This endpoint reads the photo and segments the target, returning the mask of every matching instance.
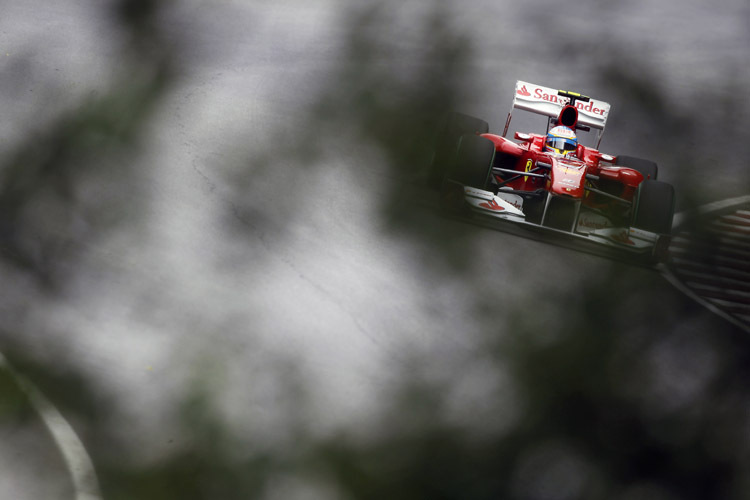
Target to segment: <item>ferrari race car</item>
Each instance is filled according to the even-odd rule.
[[[655,162],[630,156],[603,154],[598,149],[610,110],[610,104],[574,92],[557,90],[518,80],[512,105],[502,135],[488,133],[488,123],[480,119],[453,112],[446,117],[438,132],[432,165],[433,181],[440,185],[440,206],[451,213],[467,215],[503,228],[514,226],[581,243],[585,246],[605,248],[617,254],[636,257],[647,262],[662,261],[666,256],[674,210],[674,189],[670,184],[657,180],[658,167]],[[514,132],[514,140],[507,138],[513,112],[517,109],[547,116],[547,130],[545,134]],[[577,142],[577,133],[596,131],[592,148]]]

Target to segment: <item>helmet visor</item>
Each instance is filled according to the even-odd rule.
[[[577,145],[575,140],[567,138],[555,137],[548,137],[546,144],[549,147],[554,149],[558,151],[572,151],[576,150]]]

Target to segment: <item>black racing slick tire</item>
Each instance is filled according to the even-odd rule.
[[[647,179],[640,184],[638,189],[633,226],[643,230],[663,235],[668,235],[671,231],[674,213],[674,189],[672,185],[664,182]]]
[[[623,155],[616,156],[615,165],[626,167],[637,171],[643,175],[645,179],[656,180],[658,173],[658,167],[656,163],[650,160],[649,160]]]
[[[493,142],[488,139],[475,135],[463,135],[460,139],[455,161],[448,171],[446,177],[447,180],[457,182],[460,184],[480,189],[486,189],[490,175],[495,152],[495,147]]]
[[[434,146],[432,163],[429,174],[428,183],[433,187],[439,187],[445,176],[454,167],[460,139],[463,135],[468,134],[478,135],[489,132],[489,124],[484,120],[460,113],[452,112],[445,115],[439,123]]]

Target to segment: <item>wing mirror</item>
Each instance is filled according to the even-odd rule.
[[[532,136],[530,134],[518,132],[515,132],[514,137],[518,140],[524,141],[526,142],[532,140]]]

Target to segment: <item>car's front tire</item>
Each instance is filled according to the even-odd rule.
[[[485,190],[487,186],[495,153],[495,147],[493,142],[488,139],[474,135],[463,135],[460,139],[455,161],[450,167],[446,175],[446,179],[454,181],[463,185]]]
[[[668,235],[671,231],[674,213],[674,189],[672,185],[664,182],[647,179],[642,182],[639,186],[636,200],[636,204],[633,223],[633,227],[663,235]]]
[[[428,183],[434,187],[439,187],[446,175],[455,166],[459,143],[462,136],[468,134],[477,135],[489,132],[489,126],[487,122],[475,117],[456,112],[452,112],[445,115],[439,124],[434,147],[433,158],[429,174]]]
[[[440,187],[440,203],[441,209],[449,213],[460,213],[467,209],[464,197],[464,185],[484,190],[487,188],[495,152],[494,144],[488,139],[475,135],[463,135],[460,140],[455,158],[445,175]]]

